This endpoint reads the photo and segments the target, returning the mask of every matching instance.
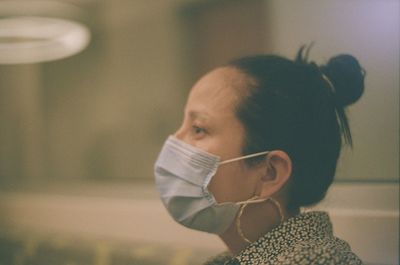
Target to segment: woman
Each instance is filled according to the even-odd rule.
[[[216,257],[206,264],[362,264],[346,242],[334,237],[329,217],[326,212],[301,212],[300,208],[318,203],[323,199],[333,179],[343,139],[351,146],[352,140],[344,108],[358,100],[364,91],[364,72],[356,59],[350,55],[340,55],[333,58],[323,67],[307,60],[308,49],[306,53],[302,47],[294,61],[272,55],[253,56],[236,60],[207,74],[194,85],[188,98],[181,127],[165,143],[155,165],[156,182],[162,201],[173,218],[186,227],[219,235],[228,248],[229,253]]]

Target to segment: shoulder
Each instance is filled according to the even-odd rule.
[[[334,237],[330,239],[321,241],[317,240],[309,242],[300,242],[277,257],[277,264],[318,264],[322,265],[326,264],[351,265],[363,265],[362,261],[352,252],[349,245],[344,241]]]

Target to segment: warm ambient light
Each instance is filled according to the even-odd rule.
[[[0,18],[0,64],[12,64],[35,63],[50,61],[59,59],[71,56],[81,51],[88,45],[90,38],[90,33],[87,27],[80,23],[64,19],[46,17],[30,16],[15,16],[17,17]]]

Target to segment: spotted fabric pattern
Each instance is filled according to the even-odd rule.
[[[286,221],[278,227],[269,232],[251,244],[235,257],[230,256],[225,253],[205,263],[205,265],[279,265],[299,264],[298,265],[320,264],[359,265],[364,263],[352,252],[348,243],[334,236],[331,222],[327,213],[320,211],[313,211],[300,214]]]

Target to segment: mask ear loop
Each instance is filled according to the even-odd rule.
[[[269,153],[271,151],[262,151],[264,152],[260,152],[252,154],[239,157],[231,159],[226,160],[219,162],[219,165],[221,165],[237,161],[246,159],[259,156],[264,155]]]
[[[236,221],[236,225],[237,231],[240,237],[246,242],[250,244],[252,243],[244,234],[241,228],[241,222],[240,220],[243,213],[245,207],[249,204],[257,203],[266,201],[270,201],[274,204],[278,211],[280,216],[280,226],[284,221],[284,215],[280,203],[271,197],[270,198],[264,199],[255,199],[253,200],[251,199],[247,201],[243,202],[239,202],[238,205],[241,205]]]

